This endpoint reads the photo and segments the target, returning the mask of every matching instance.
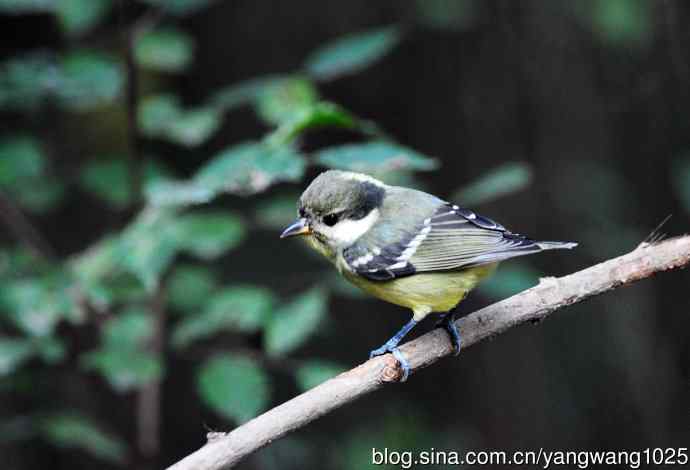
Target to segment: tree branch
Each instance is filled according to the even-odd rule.
[[[690,236],[686,235],[654,244],[643,243],[632,252],[560,278],[542,278],[537,286],[475,312],[456,322],[462,333],[464,349],[486,338],[497,335],[517,325],[530,321],[539,321],[559,309],[605,292],[651,276],[658,272],[685,267],[690,261]],[[212,433],[206,445],[170,467],[169,470],[217,470],[231,468],[251,453],[328,413],[382,387],[385,383],[398,381],[401,376],[400,366],[390,353],[370,360],[347,372],[343,373],[255,418],[229,433]],[[409,362],[413,373],[432,364],[451,353],[451,346],[446,332],[436,329],[404,345],[400,349]]]

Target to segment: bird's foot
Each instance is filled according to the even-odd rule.
[[[453,355],[457,357],[460,353],[461,347],[461,336],[455,324],[455,317],[454,313],[447,313],[437,322],[436,327],[443,327],[448,333],[454,350]]]
[[[402,371],[402,375],[399,382],[405,382],[409,376],[411,369],[409,363],[405,358],[397,346],[397,342],[394,343],[390,341],[380,347],[370,352],[370,359],[390,352],[394,356],[398,362]]]

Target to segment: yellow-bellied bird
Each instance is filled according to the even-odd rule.
[[[571,249],[576,243],[535,241],[525,236],[513,233],[494,221],[424,192],[412,189],[387,185],[367,175],[334,170],[321,173],[303,193],[298,204],[299,219],[282,232],[281,238],[303,235],[311,246],[330,260],[347,280],[376,297],[413,310],[412,319],[397,333],[379,348],[371,351],[370,358],[390,352],[400,361],[404,381],[409,373],[409,365],[397,347],[402,338],[420,321],[432,312],[441,312],[443,325],[449,333],[456,352],[460,350],[460,336],[454,324],[454,309],[478,283],[492,273],[501,260],[553,249]]]

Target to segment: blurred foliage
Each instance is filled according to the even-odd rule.
[[[494,199],[522,190],[529,186],[532,180],[533,176],[531,168],[527,163],[521,162],[516,162],[512,163],[507,163],[491,170],[487,173],[476,179],[470,184],[459,190],[453,195],[452,199],[466,206],[470,207],[489,202]]]
[[[79,181],[83,189],[117,209],[123,209],[130,206],[135,202],[134,198],[132,180],[132,166],[124,156],[113,156],[105,158],[91,160],[83,166],[80,176]],[[159,181],[169,179],[170,172],[154,159],[148,159],[143,166],[143,178],[144,186],[148,187]]]
[[[172,338],[173,346],[184,347],[194,341],[212,336],[224,330],[245,333],[253,333],[264,327],[275,303],[274,295],[269,289],[252,286],[236,286],[224,288],[206,297],[204,310],[194,315],[187,315],[177,326],[173,333]]]
[[[59,0],[55,2],[55,13],[61,26],[68,35],[75,36],[83,34],[87,32],[101,21],[108,13],[112,5],[112,0]]]
[[[106,53],[83,49],[77,49],[60,56],[44,51],[33,52],[24,57],[10,59],[0,64],[0,108],[29,112],[36,111],[39,106],[49,103],[58,105],[68,110],[85,111],[113,102],[120,94],[124,80],[121,66]]]
[[[22,207],[35,212],[45,212],[56,206],[62,198],[65,192],[64,183],[55,177],[39,143],[33,136],[17,134],[4,138],[0,137],[0,188],[8,193]]]
[[[341,365],[331,362],[318,359],[313,360],[305,361],[296,371],[296,380],[301,390],[306,391],[347,370]]]
[[[146,384],[159,378],[162,373],[162,363],[146,350],[146,344],[153,334],[153,326],[151,317],[146,311],[139,308],[132,309],[120,313],[105,324],[102,332],[101,345],[98,349],[85,353],[81,358],[83,367],[88,370],[94,370],[102,374],[113,388],[117,391],[123,392]]]
[[[327,298],[325,292],[320,288],[314,288],[276,309],[272,313],[267,324],[264,337],[265,349],[269,355],[279,356],[289,353],[304,343],[307,338],[317,331],[325,314]]]
[[[174,28],[167,28],[151,31],[147,31],[138,38],[135,49],[135,56],[138,64],[144,67],[165,72],[183,72],[192,62],[193,58],[194,46],[193,39],[188,35],[182,31]]]
[[[599,34],[608,42],[615,45],[641,45],[649,41],[652,30],[652,19],[651,15],[652,3],[648,0],[594,0],[592,14],[594,31]]]
[[[441,161],[399,143],[375,124],[333,100],[322,90],[333,81],[376,65],[406,40],[406,30],[396,24],[337,37],[308,54],[296,69],[222,85],[190,104],[171,75],[189,78],[199,49],[188,18],[214,3],[210,0],[140,0],[137,27],[145,26],[132,46],[136,70],[127,70],[117,30],[107,28],[118,3],[111,0],[0,0],[0,15],[51,15],[64,39],[54,51],[45,47],[4,58],[0,65],[0,110],[14,119],[0,135],[0,192],[28,217],[79,209],[83,197],[104,211],[102,231],[75,238],[83,245],[66,256],[41,258],[3,237],[0,250],[0,379],[9,384],[42,374],[31,363],[68,367],[74,358],[80,373],[89,373],[119,394],[135,391],[166,377],[168,357],[151,350],[151,339],[161,332],[175,355],[194,359],[197,395],[217,418],[241,424],[270,406],[278,386],[271,364],[287,360],[286,370],[298,390],[306,390],[345,370],[338,362],[310,357],[309,345],[326,326],[326,315],[332,295],[361,298],[363,294],[329,270],[309,275],[319,283],[295,291],[273,282],[261,286],[243,278],[253,254],[239,253],[245,242],[269,230],[272,234],[292,220],[306,175],[316,168],[338,168],[372,174],[390,183],[422,187],[415,173],[438,170]],[[584,252],[595,257],[611,256],[636,245],[645,235],[624,223],[626,211],[641,204],[626,177],[598,161],[582,159],[565,171],[571,176],[555,182],[554,202],[580,224],[577,238]],[[137,71],[141,79],[134,126],[142,141],[188,159],[188,173],[174,173],[160,155],[129,155],[119,135],[95,144],[85,136],[77,169],[65,168],[59,152],[65,151],[42,120],[53,112],[58,123],[94,120],[108,130],[109,120],[126,116],[126,79]],[[644,0],[590,0],[562,6],[608,47],[638,47],[653,37],[652,3]],[[97,418],[59,409],[52,413],[16,417],[25,428],[58,448],[77,448],[105,461],[125,464],[130,451],[124,441],[102,430]],[[412,448],[432,445],[438,433],[419,419],[394,415],[381,430],[365,429],[343,442],[346,468],[361,468],[362,448],[371,447],[374,433],[384,433],[389,447]],[[452,199],[469,206],[487,203],[527,188],[534,177],[530,163],[512,162],[495,167],[455,191]],[[464,31],[476,22],[482,7],[476,0],[419,0],[412,5],[420,24],[443,31]],[[536,284],[541,273],[522,260],[500,268],[479,290],[490,298],[500,299]],[[264,127],[266,133],[233,143],[223,140],[225,115],[245,106]],[[684,155],[677,160],[670,177],[682,206],[690,213],[690,160]],[[267,460],[308,453],[306,444],[297,438],[270,449]],[[313,147],[303,143],[320,130],[343,132],[351,141]],[[154,322],[151,301],[159,295],[171,313],[164,328]],[[86,351],[75,346],[71,334],[89,328],[97,332]],[[76,186],[79,197],[67,197]],[[40,228],[55,229],[50,220]],[[13,438],[0,432],[0,440]]]
[[[379,176],[385,179],[385,175],[394,172],[418,170],[428,171],[438,168],[437,160],[426,157],[416,152],[398,145],[387,142],[373,141],[362,144],[350,144],[332,147],[317,152],[315,157],[320,164],[327,167],[367,173]]]
[[[215,109],[208,107],[201,107],[190,109],[183,109],[175,96],[166,94],[147,97],[141,102],[138,115],[139,125],[143,133],[149,137],[164,139],[176,144],[188,147],[194,147],[203,143],[216,132],[220,124],[220,115]]]
[[[374,63],[396,46],[402,37],[400,29],[396,27],[389,27],[380,29],[353,34],[336,40],[319,48],[308,57],[305,63],[305,68],[314,78],[324,80],[332,79],[344,74],[356,72]]]
[[[82,370],[98,374],[118,393],[139,389],[163,376],[166,366],[148,345],[156,333],[150,310],[151,297],[165,291],[167,306],[180,316],[169,329],[171,343],[181,354],[220,334],[246,336],[262,333],[265,357],[279,358],[296,352],[323,326],[331,285],[316,287],[281,300],[272,289],[248,284],[222,286],[210,263],[238,247],[253,228],[242,215],[223,209],[214,202],[221,195],[247,196],[263,193],[277,183],[301,183],[309,164],[381,174],[434,170],[439,162],[391,141],[373,124],[320,97],[317,83],[364,69],[387,54],[402,40],[402,31],[394,26],[341,37],[313,52],[306,60],[303,71],[248,80],[219,89],[205,104],[186,106],[175,94],[157,87],[139,99],[136,124],[141,136],[189,149],[203,146],[221,127],[224,113],[247,104],[270,129],[263,138],[236,143],[210,156],[189,178],[179,179],[156,159],[146,156],[141,164],[117,151],[85,160],[75,180],[82,190],[112,210],[125,211],[143,205],[120,230],[111,230],[80,253],[73,254],[59,270],[59,263],[44,270],[28,268],[18,277],[8,270],[0,299],[1,318],[20,333],[0,337],[0,373],[9,377],[37,356],[50,363],[62,360],[66,352],[55,329],[61,321],[92,322],[99,316],[99,345],[79,354]],[[25,113],[39,113],[47,106],[55,106],[65,114],[92,110],[105,106],[117,107],[124,90],[125,71],[108,49],[72,49],[58,53],[44,49],[0,63],[0,109]],[[211,356],[198,367],[198,394],[213,411],[236,422],[245,422],[270,404],[272,381],[262,362],[232,350]],[[41,137],[28,131],[0,136],[0,188],[31,213],[61,205],[65,183],[52,171],[53,157],[45,153]],[[184,73],[194,61],[195,40],[177,26],[163,22],[138,33],[133,52],[136,65],[153,73]],[[15,2],[2,1],[2,10],[23,13],[38,11],[53,13],[67,36],[79,36],[97,27],[112,7],[111,1]],[[44,422],[47,439],[60,447],[79,447],[105,460],[119,461],[125,452],[122,444],[89,427],[90,421],[65,414]],[[355,131],[371,141],[323,148],[308,156],[300,147],[299,138],[305,133],[328,127]],[[259,226],[276,229],[294,217],[297,190],[257,203],[254,213]],[[305,359],[293,371],[298,388],[305,390],[344,370],[332,361]],[[161,2],[147,1],[173,15],[185,16],[201,9],[211,2],[187,0]],[[143,201],[137,193],[136,177],[141,178]]]
[[[277,195],[258,203],[255,212],[255,218],[258,224],[263,227],[277,230],[285,227],[294,221],[294,214],[300,194],[297,192],[289,192],[291,193]]]
[[[239,423],[249,420],[265,409],[269,402],[270,386],[270,381],[268,376],[257,363],[247,358],[234,356],[229,354],[222,354],[211,358],[202,365],[198,377],[199,392],[206,403],[219,413]]]
[[[73,413],[64,413],[47,415],[39,420],[40,433],[45,440],[60,448],[77,448],[82,449],[96,457],[112,463],[124,463],[126,456],[126,447],[124,442],[119,438],[104,432],[93,422],[89,418]]]

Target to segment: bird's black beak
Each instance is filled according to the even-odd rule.
[[[312,233],[311,229],[308,224],[306,218],[300,218],[285,229],[282,233],[280,239],[299,235],[307,235]]]

